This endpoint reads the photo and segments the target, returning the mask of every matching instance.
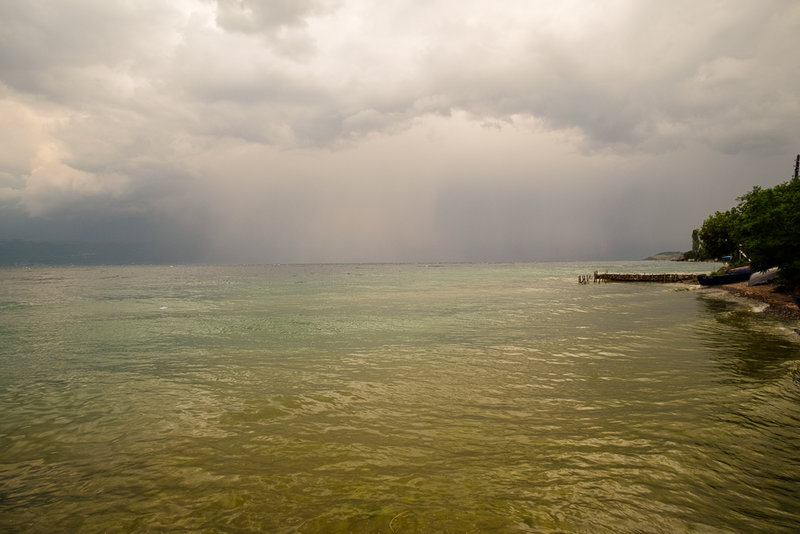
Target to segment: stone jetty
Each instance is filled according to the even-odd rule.
[[[697,274],[631,274],[609,273],[601,273],[595,272],[593,275],[593,280],[595,283],[602,282],[648,282],[671,283],[686,281],[696,279]]]

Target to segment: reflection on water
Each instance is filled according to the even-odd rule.
[[[518,265],[376,266],[126,267],[7,270],[0,272],[5,294],[0,299],[0,409],[4,415],[0,427],[0,526],[5,531],[150,531],[159,530],[313,532],[673,532],[794,532],[799,528],[800,357],[790,330],[732,303],[674,285],[577,285],[575,276],[598,268],[584,264],[522,264]],[[641,264],[610,266],[642,272]]]

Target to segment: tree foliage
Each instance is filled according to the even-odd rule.
[[[735,235],[735,229],[739,215],[737,209],[734,208],[725,212],[717,212],[705,220],[698,233],[700,244],[700,257],[704,259],[714,259],[726,256],[737,256],[738,248]]]
[[[739,205],[725,212],[717,212],[706,219],[697,235],[700,242],[699,257],[703,259],[719,258],[730,255],[735,262],[741,253],[748,259],[753,270],[765,270],[772,267],[779,267],[785,281],[792,287],[800,287],[800,179],[794,179],[789,182],[765,189],[758,187],[739,198]]]
[[[735,237],[748,257],[754,270],[764,270],[775,266],[780,267],[783,278],[795,286],[800,285],[800,180],[795,179],[789,182],[767,189],[756,187],[750,192],[739,198],[739,215],[735,229]]]

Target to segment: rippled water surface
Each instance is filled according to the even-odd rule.
[[[235,532],[797,532],[800,528],[800,340],[796,324],[766,318],[746,304],[679,284],[577,284],[577,277],[597,269],[636,272],[711,270],[709,266],[653,262],[621,264],[398,265],[35,268],[0,270],[0,530],[7,532],[147,532],[169,530]]]

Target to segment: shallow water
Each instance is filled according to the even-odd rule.
[[[636,272],[712,270],[710,266],[649,262],[580,264],[93,267],[0,269],[0,529],[7,532],[196,530],[201,531],[340,532],[796,532],[800,527],[800,346],[794,325],[766,318],[746,305],[680,284],[577,284],[577,276],[597,270]]]

